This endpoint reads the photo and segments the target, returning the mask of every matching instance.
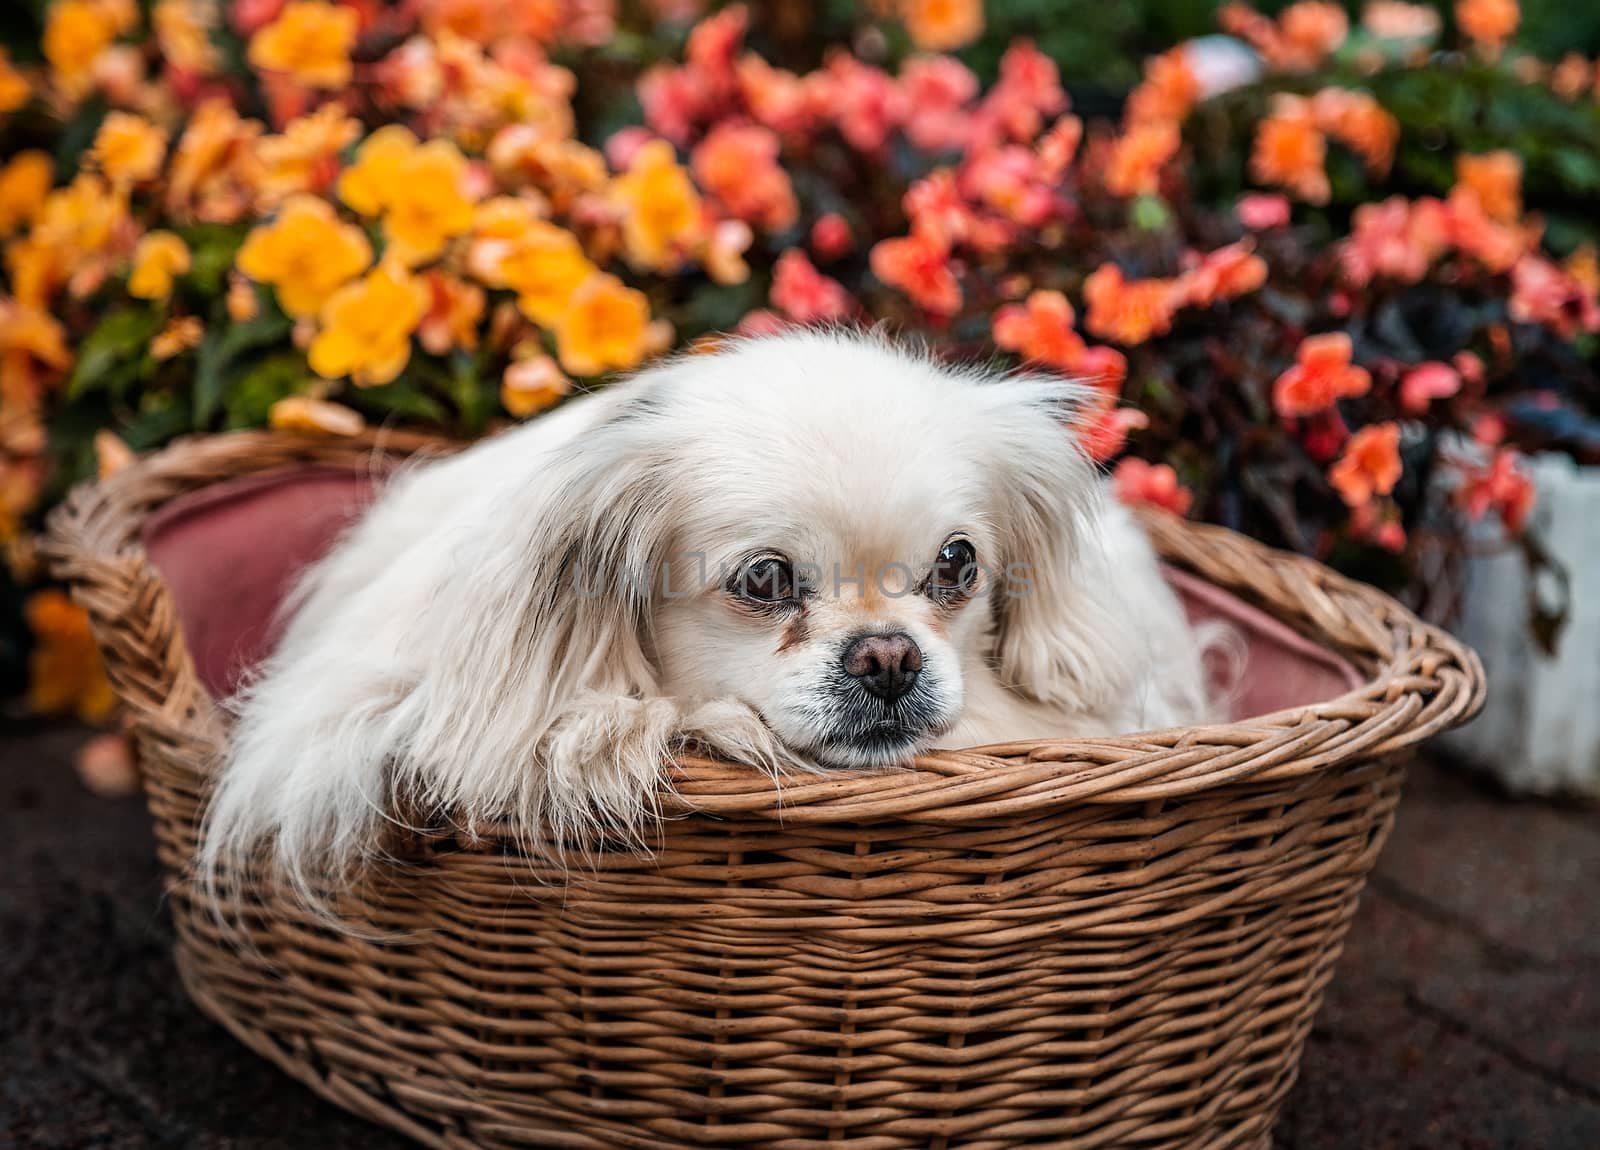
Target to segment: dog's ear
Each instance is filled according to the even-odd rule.
[[[1079,385],[1044,377],[1002,379],[986,388],[992,423],[988,440],[992,456],[985,467],[995,486],[993,496],[1004,564],[992,592],[997,624],[997,662],[1002,682],[1036,700],[1075,709],[1100,709],[1128,684],[1134,668],[1113,604],[1115,571],[1107,569],[1100,541],[1104,489],[1095,467],[1082,450],[1075,430],[1090,408],[1090,394]]]

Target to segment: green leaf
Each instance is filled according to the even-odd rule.
[[[191,429],[190,415],[187,406],[172,396],[152,397],[140,414],[121,428],[121,436],[134,451],[141,452],[160,446]]]
[[[179,233],[191,251],[191,270],[182,278],[201,296],[213,298],[225,291],[227,274],[233,267],[246,232],[240,227],[217,225],[199,225],[183,229]]]
[[[371,416],[398,415],[405,418],[436,424],[448,423],[450,412],[440,401],[424,392],[415,378],[409,373],[386,385],[356,389],[345,394],[344,399],[352,406]]]
[[[195,416],[198,426],[208,425],[220,406],[239,365],[239,359],[249,352],[279,344],[286,340],[292,327],[291,321],[279,312],[263,310],[256,318],[244,323],[233,323],[220,329],[216,327],[208,329],[199,346],[194,390]]]
[[[296,352],[285,352],[268,356],[243,373],[225,393],[225,425],[228,430],[265,426],[271,407],[278,400],[310,389],[316,383],[309,374],[303,358]]]
[[[163,316],[154,308],[116,310],[102,320],[79,345],[77,362],[67,385],[67,398],[76,399],[95,390],[119,391],[138,376],[147,358],[150,342],[161,329]]]

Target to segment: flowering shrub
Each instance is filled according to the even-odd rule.
[[[1587,144],[1528,160],[1600,182],[1596,70],[1576,56],[1550,69],[1513,52],[1514,0],[1460,0],[1458,49],[1441,53],[1438,12],[1393,0],[1370,3],[1357,29],[1338,5],[1305,0],[1274,18],[1231,4],[1219,19],[1251,51],[1188,42],[1152,59],[1115,119],[1077,116],[1054,61],[1025,40],[1004,47],[988,84],[951,52],[980,37],[988,21],[978,0],[906,0],[862,6],[852,51],[794,39],[792,6],[725,7],[702,17],[696,0],[655,0],[626,28],[608,0],[509,4],[470,0],[155,0],[49,0],[40,41],[0,57],[0,239],[5,243],[0,309],[0,535],[17,578],[32,579],[28,529],[65,484],[184,432],[265,424],[348,436],[373,419],[403,419],[469,435],[546,410],[572,391],[716,331],[769,331],[791,323],[884,321],[952,357],[1003,357],[1086,381],[1083,440],[1124,497],[1211,519],[1337,562],[1419,600],[1440,548],[1453,550],[1463,521],[1492,515],[1520,534],[1533,496],[1512,446],[1523,427],[1501,401],[1536,383],[1551,404],[1594,402],[1600,275],[1581,220],[1546,234],[1516,139],[1465,139],[1439,177],[1440,123],[1419,125],[1409,83],[1510,84],[1562,109],[1558,132],[1588,124]],[[49,591],[33,605],[35,703],[98,714],[104,685],[83,651],[82,620]],[[694,18],[680,51],[659,53]]]

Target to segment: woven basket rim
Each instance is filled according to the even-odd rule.
[[[1162,558],[1240,597],[1350,660],[1367,681],[1332,700],[1233,722],[1109,737],[1034,740],[923,754],[906,769],[785,775],[779,786],[763,771],[690,753],[679,754],[664,774],[663,815],[696,813],[797,824],[912,819],[926,823],[970,823],[1060,804],[1156,802],[1243,780],[1299,777],[1335,763],[1400,751],[1470,719],[1481,709],[1486,688],[1481,663],[1470,648],[1372,587],[1353,581],[1308,558],[1273,549],[1220,527],[1188,522],[1160,511],[1139,514]],[[42,551],[54,574],[71,585],[74,598],[87,609],[115,686],[149,732],[196,748],[195,762],[207,762],[226,739],[227,719],[199,681],[165,585],[144,554],[139,531],[147,514],[182,494],[241,475],[313,464],[371,468],[376,457],[450,453],[467,445],[425,434],[378,428],[347,439],[280,431],[243,431],[183,438],[100,481],[79,485],[51,515]],[[120,602],[95,591],[107,587],[127,588]]]

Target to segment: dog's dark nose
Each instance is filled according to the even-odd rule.
[[[859,680],[867,691],[886,702],[892,702],[904,695],[912,688],[923,665],[922,652],[908,634],[898,632],[887,634],[870,634],[859,636],[848,645],[842,656],[842,664],[848,675]]]

